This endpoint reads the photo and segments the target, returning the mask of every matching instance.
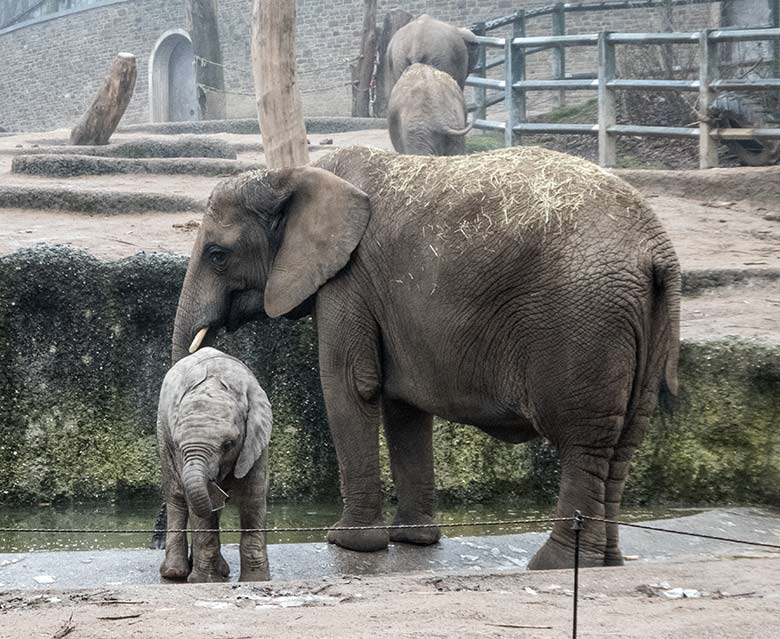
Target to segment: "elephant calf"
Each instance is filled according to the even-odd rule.
[[[393,147],[401,154],[448,156],[465,154],[465,136],[472,127],[466,125],[466,106],[462,90],[451,76],[425,64],[413,64],[407,68],[393,88],[388,106],[388,127]]]
[[[428,64],[450,75],[462,90],[470,72],[474,69],[479,60],[479,45],[473,32],[464,28],[459,28],[433,18],[429,15],[424,14],[405,25],[394,34],[388,46],[386,55],[389,80],[387,86],[388,96],[407,67],[416,63]]]
[[[165,558],[160,568],[161,576],[168,579],[201,582],[223,581],[229,576],[229,567],[220,552],[219,534],[214,532],[193,532],[191,563],[188,558],[187,533],[175,532],[186,528],[188,517],[193,531],[219,529],[219,505],[230,495],[238,499],[241,528],[264,528],[267,479],[267,449],[272,427],[272,412],[267,396],[250,370],[238,360],[212,348],[205,348],[177,362],[166,375],[161,389],[158,412],[157,431],[162,473],[162,487],[168,513]],[[240,581],[266,580],[270,578],[266,552],[265,533],[241,533],[240,548]]]

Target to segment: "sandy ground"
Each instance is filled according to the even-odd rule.
[[[721,172],[623,171],[644,193],[672,237],[685,273],[714,270],[750,271],[755,274],[780,272],[780,200],[771,195],[780,189],[780,166],[768,169],[725,169]],[[1,209],[0,256],[43,242],[62,244],[86,250],[101,259],[118,259],[146,251],[188,256],[196,234],[200,213],[169,211],[132,214],[93,215],[49,210]],[[780,303],[780,284],[767,278],[754,278],[746,284],[713,290],[685,299],[683,311],[683,337],[716,337],[735,334],[750,337],[780,339],[780,324],[777,320]],[[31,188],[52,187],[86,191],[110,190],[188,196],[204,202],[220,177],[147,175],[118,175],[53,178],[10,174],[13,153],[67,139],[67,130],[0,137],[0,185]],[[372,130],[342,133],[310,135],[310,143],[317,145],[330,137],[335,147],[359,143],[387,149],[392,148],[386,130]],[[259,135],[217,134],[210,136],[241,148],[260,143]],[[239,160],[260,163],[264,157],[259,149],[238,152]],[[165,139],[172,137],[144,134],[116,134],[114,142],[130,141],[139,137]],[[316,147],[312,161],[331,151],[327,148]],[[746,199],[746,193],[756,193],[756,200]]]
[[[138,637],[239,639],[259,637],[420,637],[494,637],[559,638],[572,636],[572,571],[469,576],[334,577],[316,581],[245,585],[229,584],[120,587],[86,591],[6,594],[0,597],[0,638],[37,637],[63,637],[62,629],[73,628],[67,637],[108,639]],[[623,568],[581,570],[578,637],[720,639],[774,637],[780,624],[780,558],[756,554],[752,558],[629,565]],[[698,591],[696,598],[669,599],[649,585]]]

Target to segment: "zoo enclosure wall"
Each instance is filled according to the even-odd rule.
[[[145,122],[150,118],[149,61],[157,39],[165,32],[185,28],[184,0],[101,0],[83,7],[38,16],[0,29],[0,126],[10,130],[39,130],[70,126],[89,104],[117,51],[128,51],[137,56],[138,72],[135,94],[122,121],[126,124]],[[325,0],[298,0],[297,35],[299,81],[306,115],[349,115],[351,108],[349,62],[359,50],[363,0],[346,0],[336,3]],[[250,61],[250,36],[251,0],[219,0],[218,20],[223,56],[228,117],[256,117]],[[472,25],[511,10],[550,4],[540,0],[399,0],[379,0],[378,16],[397,6],[417,15],[425,12],[455,24]],[[575,12],[567,20],[567,33],[589,32],[601,27],[630,32],[655,28],[660,30],[666,18],[659,7],[635,9],[611,9],[606,12]],[[695,29],[720,24],[720,4],[675,6],[673,13],[678,28]],[[542,55],[534,65],[529,65],[529,77],[545,77],[549,72],[549,61]],[[592,52],[580,64],[578,52],[567,60],[570,69],[592,66]],[[10,0],[0,0],[0,6],[6,7]]]

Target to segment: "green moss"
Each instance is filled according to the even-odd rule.
[[[68,249],[38,249],[0,259],[0,501],[33,502],[72,498],[114,497],[136,492],[156,491],[159,475],[154,429],[158,391],[167,367],[176,302],[186,266],[184,260],[147,255],[107,264]],[[625,504],[746,502],[780,505],[780,344],[743,340],[685,342],[680,365],[681,392],[672,407],[659,410],[635,459],[627,487]],[[338,490],[337,462],[327,426],[318,373],[316,338],[312,320],[293,321],[261,321],[218,340],[217,346],[247,361],[268,393],[276,415],[270,455],[272,494],[276,497],[315,499],[335,495]],[[443,502],[502,498],[538,503],[555,501],[558,489],[558,458],[554,449],[541,441],[515,446],[504,444],[471,427],[435,420],[434,449],[438,493]],[[387,447],[381,438],[382,481],[389,496],[393,494]]]
[[[677,502],[692,503],[740,502],[780,504],[780,362],[780,345],[749,340],[730,339],[684,343],[680,361],[681,388],[679,396],[671,408],[657,413],[643,444],[635,458],[626,496],[630,502],[643,503]]]

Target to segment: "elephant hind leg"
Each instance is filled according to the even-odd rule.
[[[605,518],[609,520],[618,520],[620,513],[620,507],[631,460],[635,451],[639,446],[649,425],[650,417],[655,407],[656,399],[656,390],[645,392],[640,405],[640,409],[623,431],[610,461],[609,476],[606,486]],[[623,555],[619,547],[619,526],[615,524],[606,524],[606,532],[607,544],[605,558],[605,566],[619,566],[624,564]]]
[[[383,399],[382,408],[392,474],[398,497],[398,510],[393,524],[425,525],[434,523],[434,475],[432,433],[432,416],[400,401]],[[437,542],[440,537],[439,527],[431,527],[390,530],[390,539],[395,542],[429,545]]]
[[[566,519],[555,523],[550,537],[529,562],[528,569],[537,570],[571,568],[574,564],[575,533],[572,528],[573,515],[578,510],[587,516],[603,520],[606,513],[605,505],[611,458],[623,424],[623,416],[613,416],[599,419],[580,427],[582,434],[593,433],[593,429],[598,429],[600,437],[591,437],[592,441],[568,442],[561,448],[561,482],[556,517]],[[604,566],[607,543],[605,524],[589,520],[580,535],[580,567]]]

